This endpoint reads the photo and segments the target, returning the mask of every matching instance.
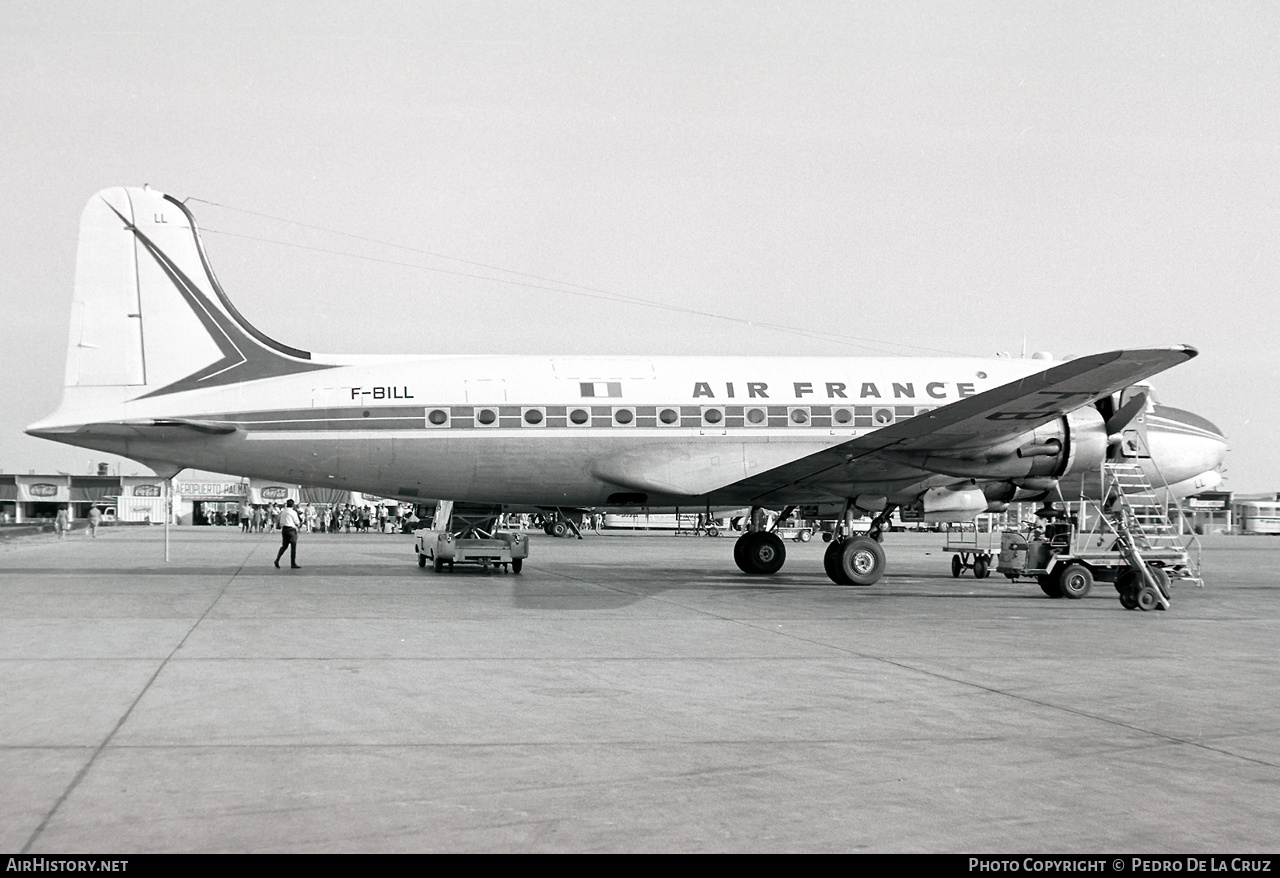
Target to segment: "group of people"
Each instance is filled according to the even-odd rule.
[[[248,533],[273,532],[281,528],[281,517],[285,509],[294,507],[294,503],[291,499],[286,505],[275,503],[260,505],[251,505],[246,502],[241,503],[237,510],[238,522],[243,532]],[[294,509],[294,514],[298,519],[298,526],[303,529],[314,530],[318,519],[316,508],[309,506]]]
[[[413,513],[402,514],[399,509],[386,506],[343,504],[326,507],[309,504],[300,507],[290,501],[286,506],[276,503],[260,505],[241,503],[237,511],[240,526],[245,533],[273,532],[281,528],[280,515],[292,504],[302,531],[335,533],[346,532],[368,533],[374,530],[384,533],[401,533],[405,523],[415,521]]]
[[[332,533],[347,532],[368,533],[376,527],[377,532],[401,532],[404,519],[397,508],[393,514],[385,504],[374,507],[368,505],[360,506],[348,504],[341,506],[334,506],[328,512],[328,531]],[[393,528],[389,531],[388,524]]]
[[[58,510],[55,520],[55,529],[60,540],[71,531],[71,514],[67,506],[61,505]],[[86,517],[88,535],[92,538],[96,538],[98,529],[103,520],[103,513],[98,507],[94,506],[89,509]]]
[[[385,506],[356,506],[350,503],[329,507],[318,507],[309,503],[304,506],[294,508],[301,530],[322,534],[337,534],[355,531],[359,534],[368,534],[376,529],[381,534],[400,534],[406,521],[413,521],[413,512],[403,515],[399,509]],[[246,534],[267,534],[280,529],[280,516],[286,507],[276,502],[255,507],[243,502],[237,510],[239,525]]]
[[[393,517],[387,507],[380,505],[375,509],[369,506],[359,507],[349,504],[334,507],[319,513],[314,506],[308,505],[300,510],[295,508],[295,502],[291,499],[274,513],[273,526],[279,527],[282,542],[274,560],[274,567],[280,568],[280,562],[285,552],[290,551],[290,569],[301,569],[297,562],[297,547],[299,531],[305,527],[313,532],[327,531],[336,533],[343,529],[349,533],[354,526],[357,532],[368,533],[376,520],[380,532],[399,532],[402,526],[415,520],[411,510],[407,516],[401,516],[398,509]],[[388,531],[388,524],[394,524],[394,531]],[[253,513],[262,511],[262,507],[255,507]]]

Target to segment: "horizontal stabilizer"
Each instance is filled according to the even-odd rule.
[[[229,435],[238,431],[235,426],[221,423],[186,419],[148,419],[58,426],[33,425],[25,430],[29,435],[69,442],[65,437],[80,433],[131,439],[162,440],[167,437],[193,433],[208,435]]]

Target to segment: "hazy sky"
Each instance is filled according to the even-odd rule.
[[[361,3],[0,3],[2,287],[6,364],[0,375],[0,469],[81,472],[104,456],[26,437],[21,428],[54,410],[61,393],[79,212],[99,188],[146,183],[191,201],[219,277],[241,311],[274,338],[318,352],[858,354],[1046,350],[1061,354],[1190,342],[1202,356],[1155,379],[1161,400],[1206,415],[1229,434],[1228,488],[1239,492],[1280,490],[1277,404],[1280,260],[1280,5],[1269,3],[703,3],[699,2]],[[553,286],[480,267],[493,266],[604,291],[574,296]],[[624,303],[626,296],[662,303],[684,311]]]

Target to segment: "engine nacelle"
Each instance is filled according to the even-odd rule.
[[[982,480],[1006,480],[1016,485],[1040,489],[1055,481],[1079,484],[1076,480],[1096,475],[1106,456],[1107,442],[1104,419],[1098,411],[1091,406],[1077,410],[1008,441],[983,449],[963,449],[925,452],[886,452],[885,456],[895,461],[945,475]]]
[[[1058,422],[1066,434],[1065,455],[1060,459],[1061,471],[1055,474],[1061,487],[1076,492],[1083,490],[1091,483],[1098,481],[1101,465],[1107,459],[1108,441],[1104,418],[1096,408],[1090,406],[1069,413]]]
[[[971,483],[966,485],[929,488],[919,500],[923,521],[941,523],[971,521],[979,514],[987,511],[988,501],[982,489]]]

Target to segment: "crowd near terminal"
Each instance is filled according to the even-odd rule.
[[[165,480],[157,476],[37,474],[17,475],[0,473],[0,524],[52,523],[63,509],[72,521],[87,520],[92,509],[97,509],[104,523],[163,524],[168,502],[172,502],[172,524],[202,526],[231,525],[260,530],[268,529],[288,500],[293,500],[307,530],[398,530],[413,510],[413,506],[382,497],[328,488],[313,488],[264,480],[214,476],[176,477],[167,496]]]

